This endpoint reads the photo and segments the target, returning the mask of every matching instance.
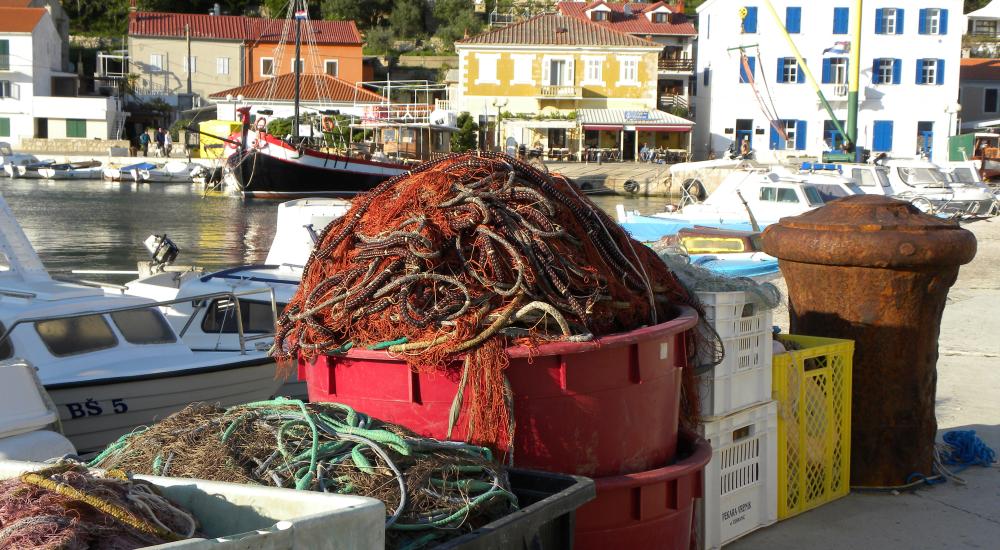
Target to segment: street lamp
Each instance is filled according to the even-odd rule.
[[[492,101],[492,105],[497,108],[496,129],[496,145],[498,151],[502,151],[501,142],[501,133],[500,129],[501,115],[501,109],[507,105],[509,100],[506,98],[502,99],[495,99]]]

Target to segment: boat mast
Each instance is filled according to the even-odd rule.
[[[298,142],[299,134],[300,88],[301,67],[299,62],[301,47],[301,24],[302,20],[305,16],[304,9],[300,4],[301,0],[293,0],[294,4],[294,8],[293,12],[296,26],[295,37],[295,56],[293,60],[294,72],[295,77],[294,82],[294,109],[292,134],[294,143]]]

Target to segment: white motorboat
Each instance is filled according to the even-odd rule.
[[[82,180],[101,179],[103,171],[101,167],[101,161],[92,161],[76,162],[65,165],[57,165],[40,168],[37,171],[40,176],[45,179],[62,180]]]
[[[348,201],[332,198],[310,198],[290,201],[279,205],[276,232],[264,265],[244,265],[208,274],[188,268],[159,267],[152,273],[126,284],[125,294],[176,303],[161,308],[167,319],[180,334],[184,342],[194,350],[206,352],[239,350],[251,340],[257,351],[268,351],[273,344],[276,316],[294,296],[302,277],[302,270],[313,248],[315,238],[331,221],[343,215],[351,205]],[[305,383],[293,378],[279,390],[279,394],[294,397],[306,397]],[[160,236],[151,247],[155,260],[169,244]],[[216,299],[197,301],[191,298],[211,294],[219,295]],[[227,293],[239,295],[237,301],[230,298]]]
[[[1,176],[11,177],[10,174],[14,172],[13,166],[36,164],[40,161],[34,155],[25,153],[15,153],[8,142],[0,142],[0,166],[3,166],[3,170],[0,173]],[[13,167],[8,170],[7,168],[8,164]]]
[[[33,366],[23,360],[0,360],[0,460],[44,461],[77,453],[72,443],[58,431],[59,417],[56,407],[42,385]]]
[[[950,182],[948,176],[936,165],[930,162],[916,159],[906,160],[895,159],[886,161],[888,176],[896,197],[909,200],[922,209],[945,213],[980,215],[988,213],[993,207],[995,197],[985,185],[965,184],[958,182]]]
[[[195,401],[216,402],[226,405],[269,398],[279,388],[274,362],[265,352],[247,349],[227,352],[196,352],[184,343],[157,307],[164,305],[142,297],[108,293],[102,288],[55,280],[48,273],[5,201],[0,198],[0,251],[6,261],[0,276],[0,359],[20,357],[37,367],[38,375],[58,409],[65,434],[82,453],[98,450],[136,427],[150,424]],[[189,298],[207,301],[219,298],[239,299],[236,292]]]
[[[161,167],[150,169],[138,169],[138,181],[145,183],[192,183],[194,176],[204,169],[201,165],[182,161],[170,161]]]
[[[4,171],[8,178],[29,179],[40,179],[43,177],[38,173],[38,169],[56,166],[55,160],[42,160],[33,163],[25,162],[20,164],[10,163],[4,165]]]
[[[103,179],[107,181],[130,181],[134,182],[139,181],[139,171],[145,169],[156,169],[157,165],[150,163],[143,162],[119,167],[108,167],[103,170]]]

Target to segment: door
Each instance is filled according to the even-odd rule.
[[[554,86],[562,86],[564,82],[563,76],[565,71],[566,61],[561,59],[554,59],[550,61],[549,80],[548,84]]]
[[[636,132],[634,131],[623,131],[623,143],[622,160],[635,160]]]
[[[736,122],[736,146],[735,151],[740,152],[744,140],[746,140],[749,148],[752,152],[753,148],[753,119],[738,119]]]
[[[920,121],[918,124],[918,136],[917,134],[918,154],[924,155],[928,158],[932,158],[933,146],[933,121]]]
[[[35,138],[48,138],[48,122],[47,118],[35,118]]]
[[[828,151],[842,151],[845,140],[845,136],[837,130],[833,121],[828,120],[824,122],[824,140],[829,148]],[[845,121],[839,121],[842,128],[845,124]]]

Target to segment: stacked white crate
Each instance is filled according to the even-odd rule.
[[[758,311],[743,292],[701,292],[697,294],[705,309],[706,320],[712,325],[722,341],[725,357],[721,364],[699,374],[701,412],[703,419],[702,434],[712,445],[714,456],[705,470],[705,489],[701,536],[704,549],[714,549],[777,520],[777,406],[771,399],[772,319],[770,310]],[[702,356],[698,362],[703,365],[710,360]]]

